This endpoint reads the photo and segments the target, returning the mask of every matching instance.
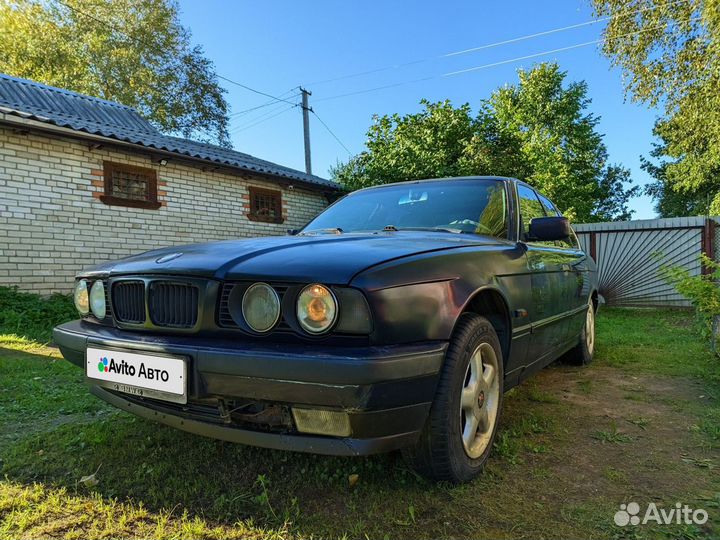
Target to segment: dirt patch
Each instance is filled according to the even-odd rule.
[[[539,374],[531,384],[558,398],[560,404],[544,406],[544,414],[552,414],[560,424],[551,454],[528,462],[531,467],[544,466],[560,483],[565,495],[582,501],[595,492],[620,503],[629,497],[647,501],[709,491],[715,487],[707,470],[720,464],[720,450],[701,443],[696,433],[697,417],[687,412],[688,406],[701,405],[707,398],[702,385],[695,380],[654,376],[645,374],[629,375],[626,371],[610,368],[594,367],[583,370],[554,366]],[[528,390],[520,387],[517,403],[510,399],[507,405],[511,409],[524,403]]]

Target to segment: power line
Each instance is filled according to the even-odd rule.
[[[358,95],[421,82],[449,77],[476,71],[528,59],[587,46],[600,43],[607,41],[607,38],[600,38],[600,39],[544,51],[500,61],[442,74],[404,81],[396,83],[368,88],[361,90],[324,97],[315,100],[316,102],[340,99],[346,97]],[[619,39],[646,32],[656,30],[663,27],[664,25],[657,26],[617,36],[610,39]],[[700,20],[700,17],[688,19],[689,22]]]
[[[291,101],[277,97],[262,91],[255,89],[251,87],[228,78],[216,73],[216,76],[220,79],[240,87],[247,90],[263,96],[271,98],[274,100],[291,104],[294,104]]]
[[[319,116],[312,108],[310,110],[324,127],[347,152],[352,157],[352,152],[348,148],[339,138],[329,127]]]
[[[411,66],[440,59],[463,55],[483,50],[519,42],[600,23],[622,17],[680,3],[685,3],[692,0],[674,0],[664,4],[642,8],[635,10],[630,10],[616,14],[553,29],[520,36],[513,38],[465,49],[432,56],[407,62],[394,64],[313,82],[309,83],[310,87],[348,79]]]
[[[262,108],[279,103],[277,100],[273,99],[259,105],[235,112],[230,114],[229,117],[234,117],[243,116],[249,113]],[[278,97],[281,98],[292,92],[299,87],[295,87],[279,95]],[[301,94],[297,93],[286,99],[291,99],[299,96]]]
[[[233,127],[230,131],[231,134],[245,129],[258,122],[270,117],[281,109],[288,109],[287,104],[283,103],[278,103],[276,102],[274,107],[260,115],[245,122]],[[296,102],[292,107],[300,106]]]
[[[541,56],[583,47],[594,44],[600,43],[604,41],[603,39],[599,39],[568,46],[554,49],[501,61],[491,63],[464,69],[446,73],[441,75],[441,77],[448,77],[462,74],[497,66],[537,57]]]
[[[299,105],[295,104],[285,108],[277,113],[267,117],[262,120],[260,120],[234,132],[236,134],[245,131],[254,127],[260,124],[270,120],[288,111],[297,107]]]
[[[439,76],[430,76],[426,77],[404,81],[366,89],[325,97],[314,100],[317,102],[338,99],[345,97],[353,96],[370,92],[378,91],[416,83],[435,79]]]
[[[601,38],[594,40],[541,52],[514,58],[473,67],[446,73],[441,75],[441,77],[448,77],[462,74],[480,70],[496,66],[537,57],[587,46],[605,42],[607,38]],[[618,39],[658,29],[663,27],[663,25],[657,26],[617,36],[611,39]],[[688,19],[689,22],[699,21],[700,17]]]

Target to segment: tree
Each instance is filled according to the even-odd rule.
[[[664,108],[664,117],[657,121],[654,131],[660,141],[650,157],[661,160],[658,165],[646,159],[646,168],[656,179],[646,191],[658,200],[657,209],[664,215],[672,215],[685,210],[690,213],[720,212],[720,72],[720,0],[690,0],[671,2],[660,0],[593,0],[597,16],[612,16],[605,30],[604,53],[623,71],[627,92],[633,100]]]
[[[229,146],[227,105],[212,64],[204,55],[202,49],[190,44],[190,32],[181,26],[178,19],[178,6],[174,0],[58,0],[50,2],[39,0],[0,0],[0,71],[16,76],[122,103],[136,109],[156,126],[166,132]]]
[[[479,113],[473,116],[469,103],[456,108],[448,101],[433,103],[422,100],[423,110],[416,114],[376,117],[367,134],[367,149],[333,170],[333,177],[350,190],[383,183],[421,178],[485,174],[518,177],[537,187],[555,202],[564,213],[579,221],[595,221],[630,218],[626,203],[636,189],[626,189],[630,172],[618,165],[608,165],[606,148],[595,128],[599,118],[586,112],[589,102],[585,82],[564,85],[566,75],[556,64],[542,64],[529,71],[519,70],[519,84],[500,88],[481,103]]]
[[[706,215],[710,212],[710,208],[714,195],[718,190],[718,183],[707,182],[693,190],[678,190],[673,183],[668,180],[667,169],[669,164],[666,158],[667,146],[660,137],[660,142],[655,143],[654,148],[650,153],[650,157],[661,161],[657,162],[647,158],[642,158],[642,167],[654,178],[653,182],[645,186],[645,192],[655,200],[655,208],[659,215],[665,217],[676,217],[694,215]]]

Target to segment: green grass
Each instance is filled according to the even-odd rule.
[[[360,538],[537,537],[640,538],[717,538],[719,481],[715,467],[720,465],[717,359],[704,348],[681,312],[603,310],[599,318],[597,359],[588,369],[554,365],[506,395],[503,419],[493,454],[483,475],[471,484],[456,486],[427,482],[409,469],[398,454],[353,459],[299,454],[240,446],[190,435],[119,412],[89,395],[81,371],[60,358],[57,351],[25,338],[0,336],[0,537],[127,538]],[[681,526],[622,529],[611,524],[618,505],[633,500],[689,503],[709,510],[712,524],[703,528]],[[98,483],[87,487],[79,479],[94,473]],[[642,400],[625,400],[623,395],[642,395]],[[678,433],[666,431],[668,424],[679,425]],[[665,359],[664,350],[673,354],[672,361]],[[659,397],[657,387],[669,389]]]
[[[639,370],[668,376],[695,377],[712,382],[714,389],[720,388],[720,363],[717,357],[711,354],[705,341],[699,336],[693,322],[694,316],[690,311],[680,310],[614,308],[604,310],[606,316],[599,316],[597,323],[597,332],[600,337],[597,346],[597,353],[602,359],[605,365],[630,370]]]
[[[6,341],[11,336],[44,343],[50,342],[52,332],[52,328],[58,324],[77,318],[77,313],[75,309],[71,295],[55,294],[46,298],[30,293],[19,292],[16,288],[0,286],[0,335],[4,335]]]
[[[609,430],[604,430],[596,431],[593,435],[593,437],[603,443],[620,444],[633,442],[635,439],[630,435],[620,432],[618,428],[617,423],[612,421]]]

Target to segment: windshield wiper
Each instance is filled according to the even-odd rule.
[[[334,234],[339,235],[343,233],[343,229],[337,227],[334,228],[328,228],[318,229],[307,231],[303,231],[298,234],[300,236],[304,235],[319,234],[325,233],[328,234]]]
[[[382,229],[385,231],[424,231],[443,232],[454,233],[459,234],[465,232],[459,229],[448,228],[444,227],[404,227],[398,228],[393,225],[389,225]]]

